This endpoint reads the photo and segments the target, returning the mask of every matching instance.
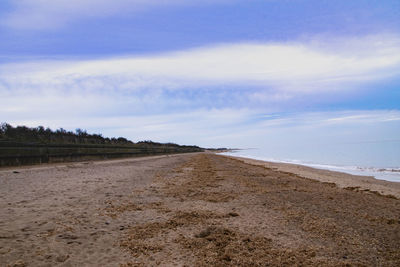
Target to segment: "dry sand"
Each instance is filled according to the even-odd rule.
[[[383,196],[371,189],[367,191],[351,186],[345,189],[330,183],[303,178],[286,170],[281,171],[274,167],[250,165],[241,160],[205,153],[155,157],[91,163],[79,163],[40,167],[7,169],[0,172],[0,266],[226,266],[311,265],[400,266],[400,201],[392,196]],[[322,175],[315,173],[317,178]]]

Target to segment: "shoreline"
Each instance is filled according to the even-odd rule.
[[[357,191],[370,191],[370,192],[388,196],[393,196],[400,199],[400,183],[377,179],[372,176],[367,176],[355,175],[343,172],[321,169],[299,164],[274,162],[254,159],[244,157],[218,154],[221,156],[238,159],[245,163],[257,166],[261,166],[283,172],[293,173],[301,177],[327,183],[335,183],[339,188],[351,189]]]
[[[313,168],[318,169],[326,170],[359,176],[365,176],[372,177],[378,180],[381,180],[400,183],[400,167],[388,166],[380,166],[350,165],[346,165],[331,163],[311,162],[299,160],[285,160],[270,158],[262,156],[257,156],[238,153],[228,153],[222,153],[222,155],[247,158],[269,162],[299,165]]]

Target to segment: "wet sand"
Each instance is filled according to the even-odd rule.
[[[371,176],[362,176],[327,170],[314,168],[296,164],[271,162],[251,159],[242,157],[232,157],[240,160],[248,164],[262,166],[283,172],[293,173],[302,177],[313,179],[323,182],[334,183],[339,187],[343,188],[352,189],[358,191],[370,191],[385,195],[391,195],[400,198],[400,183],[376,179]]]
[[[0,266],[223,266],[264,266],[268,265],[291,266],[295,265],[330,266],[352,265],[367,266],[400,266],[400,201],[391,194],[384,196],[372,189],[366,190],[351,186],[337,186],[331,182],[308,179],[298,174],[272,167],[246,163],[241,160],[212,154],[199,153],[193,154],[143,158],[91,163],[78,163],[63,165],[0,170]],[[318,173],[307,170],[319,177]]]

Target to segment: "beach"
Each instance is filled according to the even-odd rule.
[[[58,164],[0,169],[0,266],[268,266],[291,266],[295,265],[318,266],[400,266],[400,184],[377,180],[370,177],[357,176],[291,164],[274,163],[224,156],[211,153],[190,153],[183,154],[102,161]]]
[[[368,176],[355,175],[347,173],[311,167],[298,164],[273,162],[258,160],[242,157],[235,157],[234,158],[239,159],[245,163],[252,165],[262,166],[283,172],[288,172],[307,178],[329,183],[335,183],[338,187],[362,191],[370,191],[385,195],[391,195],[400,198],[400,183],[398,182],[387,181]]]

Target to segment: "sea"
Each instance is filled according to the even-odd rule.
[[[233,156],[237,156],[259,160],[282,163],[292,163],[316,168],[342,172],[357,175],[368,176],[372,176],[378,179],[395,182],[400,182],[400,142],[396,140],[392,141],[389,140],[386,142],[356,143],[324,145],[322,148],[320,145],[314,147],[309,145],[302,147],[269,146],[257,148],[251,148],[234,150],[222,154]]]

